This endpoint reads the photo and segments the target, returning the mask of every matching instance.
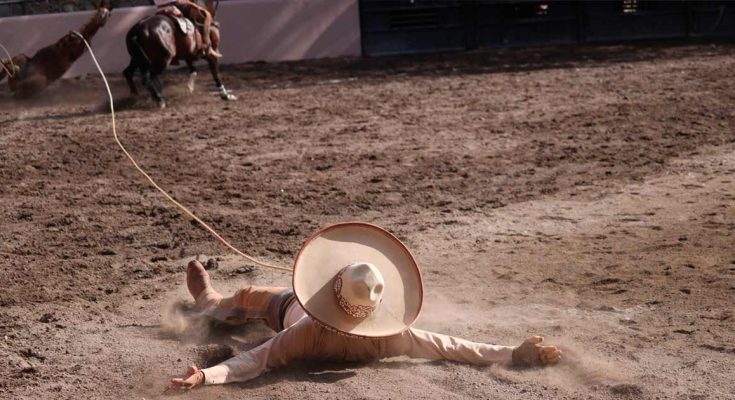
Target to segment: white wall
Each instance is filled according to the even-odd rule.
[[[361,55],[359,17],[357,0],[236,0],[221,3],[216,18],[222,25],[222,41],[220,49],[224,56],[221,63],[232,64],[253,61],[281,61],[328,57]],[[79,30],[95,12],[80,12],[0,18],[0,42],[13,54],[24,53],[31,56],[39,49],[53,43],[71,30]],[[125,45],[125,34],[132,25],[145,16],[154,13],[154,7],[115,8],[106,25],[97,33],[91,44],[105,72],[110,73],[121,72],[127,65],[129,58]],[[71,68],[64,77],[71,77],[97,72],[89,55],[85,54]],[[6,57],[0,49],[0,59]]]

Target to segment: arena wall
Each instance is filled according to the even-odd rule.
[[[235,0],[221,3],[216,17],[222,24],[222,64],[232,64],[253,61],[280,61],[343,56],[357,56],[361,54],[358,0]],[[30,56],[39,49],[54,42],[73,29],[80,29],[94,12],[73,12],[67,13],[0,18],[0,42],[13,54],[24,53]],[[153,7],[133,7],[113,10],[111,18],[93,39],[92,46],[105,72],[112,73],[122,72],[129,60],[125,45],[125,34],[132,25],[145,16],[153,13]],[[96,72],[89,54],[85,54],[67,73],[64,77],[73,77]]]

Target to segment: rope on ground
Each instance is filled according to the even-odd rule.
[[[177,201],[156,183],[150,175],[143,170],[119,140],[116,129],[116,124],[112,93],[106,77],[99,64],[90,45],[82,35],[75,31],[71,32],[79,36],[84,42],[104,82],[109,98],[110,108],[112,119],[112,130],[115,141],[136,169],[147,178],[150,183],[154,187],[165,197],[179,208],[183,213],[192,218],[224,245],[231,250],[249,261],[260,266],[271,269],[291,272],[292,270],[286,267],[275,265],[261,261],[239,250],[222,237],[212,228],[186,207]]]

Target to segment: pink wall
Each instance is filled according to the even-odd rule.
[[[361,55],[359,18],[357,0],[235,0],[221,3],[216,19],[222,23],[222,38],[221,51],[224,55],[222,64],[232,64],[253,61],[280,61],[328,57]],[[70,13],[0,18],[0,42],[14,55],[21,52],[30,56],[43,47],[54,42],[71,30],[80,29],[94,12],[75,12]],[[109,73],[121,72],[130,60],[125,47],[125,34],[132,25],[145,16],[153,13],[152,6],[114,9],[106,25],[97,33],[91,44],[104,70]],[[71,77],[96,72],[89,54],[85,54],[72,67],[64,77]],[[0,58],[6,57],[0,49]]]

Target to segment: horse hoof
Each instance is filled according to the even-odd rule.
[[[235,95],[228,93],[227,94],[223,94],[220,96],[223,101],[232,101],[237,100],[237,97]]]
[[[162,110],[166,108],[166,105],[165,101],[161,100],[158,104],[159,108],[160,109]]]

